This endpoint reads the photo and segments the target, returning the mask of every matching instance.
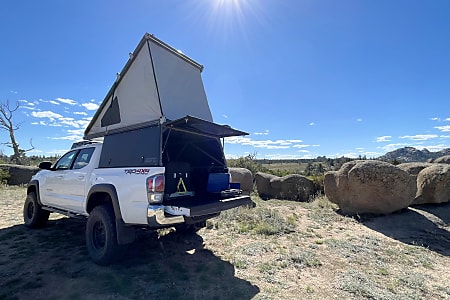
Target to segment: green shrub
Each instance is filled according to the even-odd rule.
[[[314,185],[315,185],[316,191],[322,194],[324,193],[324,174],[320,174],[322,175],[317,175],[309,176],[308,178],[313,181]]]
[[[10,177],[9,171],[6,169],[4,169],[0,168],[0,183],[3,184],[7,184],[8,180]]]
[[[279,235],[291,233],[295,230],[295,224],[291,220],[287,220],[275,210],[256,206],[255,208],[241,207],[223,212],[216,220],[217,220],[216,228],[232,228],[240,233],[250,233],[268,236],[275,235]]]
[[[253,175],[257,173],[258,172],[262,172],[267,173],[269,170],[262,165],[262,164],[255,161],[256,155],[256,153],[252,154],[250,154],[244,157],[240,157],[236,159],[228,159],[227,162],[228,167],[243,168],[247,169],[251,171]]]

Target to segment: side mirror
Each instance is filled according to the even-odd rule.
[[[52,163],[47,161],[43,161],[45,162],[41,162],[38,167],[41,169],[50,170],[52,165]]]

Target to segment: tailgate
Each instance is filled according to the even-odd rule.
[[[187,202],[180,205],[167,205],[164,207],[164,211],[169,214],[174,215],[190,217],[195,217],[218,213],[222,211],[241,206],[248,205],[252,203],[250,196],[241,196],[233,198],[224,199],[206,203]]]

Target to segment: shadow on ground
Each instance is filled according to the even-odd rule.
[[[450,257],[450,203],[444,204],[437,204],[421,205],[412,207],[393,214],[374,218],[361,222],[366,226],[387,236],[408,244],[423,246],[431,250]]]
[[[90,261],[86,250],[84,238],[85,222],[81,220],[63,218],[49,221],[48,226],[37,230],[30,230],[22,225],[18,225],[0,230],[0,294],[0,299],[37,299],[44,298],[65,299],[69,298],[148,299],[252,299],[260,290],[248,282],[236,277],[234,266],[218,257],[203,247],[203,238],[195,233],[189,235],[173,232],[160,238],[154,233],[144,233],[138,241],[131,245],[127,254],[120,263],[106,267],[98,266]]]

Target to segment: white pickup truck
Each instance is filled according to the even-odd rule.
[[[194,229],[204,224],[207,219],[216,217],[221,211],[252,203],[250,197],[242,195],[239,184],[231,182],[223,149],[222,138],[248,134],[225,125],[220,125],[213,122],[200,74],[203,67],[188,57],[149,34],[145,34],[105,98],[85,131],[84,141],[74,146],[53,165],[47,162],[40,163],[41,170],[29,182],[24,209],[24,223],[29,227],[40,227],[46,223],[51,211],[74,217],[87,218],[86,243],[90,256],[96,263],[104,265],[118,260],[126,246],[134,241],[136,228],[155,229],[174,226]]]
[[[108,264],[120,258],[126,245],[134,241],[136,228],[155,229],[174,226],[185,229],[197,229],[204,225],[207,219],[217,216],[221,211],[251,203],[250,197],[242,195],[238,185],[230,183],[230,178],[223,160],[221,165],[217,162],[213,152],[205,153],[201,151],[193,155],[192,149],[181,155],[183,161],[165,162],[165,165],[150,167],[101,167],[102,156],[107,155],[103,144],[94,142],[74,148],[61,157],[53,166],[46,162],[40,164],[41,171],[36,174],[29,183],[24,208],[24,224],[31,228],[42,227],[47,222],[50,212],[60,213],[71,217],[80,217],[87,218],[86,233],[86,244],[91,258],[98,264]],[[195,156],[195,160],[185,160],[191,155]],[[201,140],[196,135],[193,142]]]

